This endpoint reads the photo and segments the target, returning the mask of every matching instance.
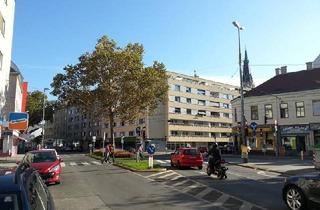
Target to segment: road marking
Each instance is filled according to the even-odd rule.
[[[180,182],[178,182],[172,185],[172,186],[176,186],[175,187],[183,184],[189,181],[191,181],[187,179],[185,180],[184,180]]]
[[[195,172],[203,175],[204,175],[207,173],[203,171],[197,171]]]
[[[151,177],[160,175],[165,173],[172,172],[170,171],[165,171],[161,172],[149,175],[150,176],[145,176],[146,178],[150,178]]]
[[[72,166],[76,166],[78,164],[74,162],[70,162],[71,167]]]
[[[195,184],[188,186],[181,190],[184,192],[186,192],[192,189],[199,187],[199,185]]]
[[[61,167],[65,167],[67,165],[63,162],[60,163]]]
[[[96,165],[101,165],[101,162],[96,161],[92,161],[90,162]]]
[[[252,208],[253,206],[253,205],[247,202],[244,202],[239,209],[240,210],[247,210]]]
[[[174,177],[171,179],[169,180],[173,181],[178,179],[184,177],[184,176],[178,174],[178,175]]]
[[[212,189],[208,187],[206,188],[202,191],[196,195],[194,196],[197,198],[202,198],[203,197],[212,191]]]
[[[81,164],[86,165],[91,165],[87,162],[81,162]]]
[[[159,177],[156,178],[160,179],[164,179],[163,178],[171,176],[177,174],[174,172],[170,173],[169,173]]]
[[[222,194],[213,204],[213,206],[222,206],[230,197],[230,196],[226,194]],[[241,202],[243,202],[242,200]]]

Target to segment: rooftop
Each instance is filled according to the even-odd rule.
[[[259,96],[284,93],[295,92],[310,90],[320,89],[320,68],[317,69],[297,71],[298,72],[293,72],[277,75],[248,92],[245,95],[245,97]]]

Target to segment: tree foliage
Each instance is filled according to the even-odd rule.
[[[56,74],[51,85],[53,89],[52,94],[58,96],[58,100],[71,106],[76,106],[88,112],[93,113],[110,121],[111,133],[113,133],[113,122],[115,117],[128,121],[134,120],[147,110],[151,112],[156,108],[159,103],[164,101],[167,95],[168,87],[166,70],[164,64],[155,61],[152,66],[145,67],[143,61],[143,56],[144,50],[142,45],[135,43],[133,44],[129,43],[123,48],[119,47],[115,41],[103,36],[97,43],[93,52],[84,54],[79,57],[79,62],[74,65],[69,65],[64,68],[64,73]]]
[[[34,91],[32,92],[28,92],[26,108],[29,114],[29,125],[34,125],[39,123],[42,121],[43,113],[43,104],[44,96],[46,101],[47,101],[47,96],[42,93],[44,92],[38,91]],[[45,113],[45,120],[51,120],[52,122],[53,114],[54,106],[55,106],[54,102],[46,102]]]

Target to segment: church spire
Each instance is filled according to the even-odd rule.
[[[249,61],[247,53],[247,50],[245,50],[245,57],[243,65],[243,84],[244,88],[254,88],[253,80],[249,69]]]

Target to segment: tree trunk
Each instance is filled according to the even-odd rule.
[[[109,116],[110,128],[110,132],[111,138],[110,138],[114,148],[115,148],[115,144],[114,133],[114,114],[111,110]]]

